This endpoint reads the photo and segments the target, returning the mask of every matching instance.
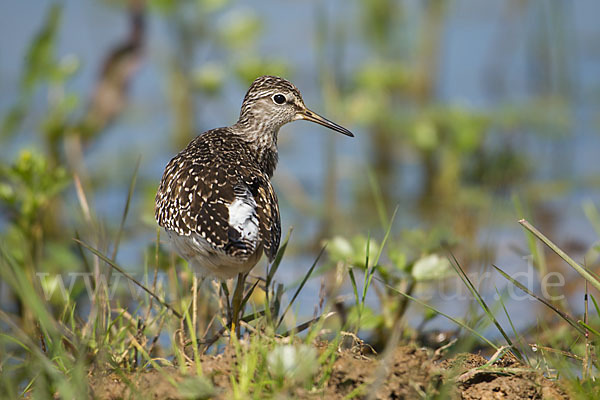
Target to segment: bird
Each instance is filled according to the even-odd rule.
[[[271,181],[278,162],[278,133],[282,126],[297,119],[311,121],[350,137],[355,136],[349,130],[323,117],[307,108],[297,87],[289,81],[281,77],[265,75],[254,80],[244,97],[238,121],[234,125],[209,130],[196,137],[166,165],[155,199],[155,220],[166,232],[173,249],[202,277],[214,278],[223,282],[237,276],[237,282],[232,301],[231,327],[238,326],[241,302],[246,277],[264,254],[271,263],[280,247],[281,225],[277,196]]]

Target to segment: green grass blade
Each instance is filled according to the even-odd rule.
[[[6,252],[0,242],[0,277],[2,281],[7,283],[29,308],[36,317],[40,328],[48,336],[54,340],[60,337],[61,331],[60,326],[49,311],[47,302],[43,301],[39,296],[34,286],[22,267],[14,260],[12,256]]]
[[[278,269],[287,248],[293,229],[294,228],[290,228],[284,241],[281,245],[279,249],[273,262],[268,270],[267,274],[266,283],[266,291],[268,294],[268,289],[276,272]]]
[[[376,210],[382,227],[384,227],[388,221],[386,209],[385,205],[385,201],[383,200],[383,196],[380,185],[377,181],[376,176],[373,170],[369,169],[367,172],[369,181],[375,202]]]
[[[4,333],[0,333],[0,337],[5,339],[18,345],[28,352],[32,352],[31,351],[27,346],[26,344],[25,344],[17,338],[13,336]]]
[[[309,328],[316,323],[327,320],[328,318],[337,314],[334,310],[325,314],[320,315],[298,325],[294,328],[286,332],[281,336],[287,337],[293,334],[298,334]]]
[[[389,238],[392,226],[396,216],[398,209],[397,205],[389,222],[387,229],[380,247],[375,261],[373,267],[367,270],[367,273],[365,279],[365,283],[363,289],[362,298],[360,303],[364,305],[367,292],[371,284],[371,282],[375,272],[384,248]],[[370,251],[367,248],[367,258]],[[368,262],[367,265],[368,268]]]
[[[533,234],[526,232],[526,238],[528,247],[533,259],[534,265],[538,269],[540,276],[545,276],[547,273],[547,266],[545,254],[538,245]],[[529,213],[524,208],[519,197],[515,193],[512,198],[515,208],[519,218],[529,218]]]
[[[111,259],[115,262],[122,234],[124,229],[125,223],[129,210],[135,186],[136,181],[141,159],[141,157],[138,157],[135,167],[133,175],[130,182],[128,193],[124,210],[121,219],[119,228],[116,235],[113,251]]]
[[[396,206],[392,215],[391,220],[390,220],[387,228],[376,259],[374,264],[377,265],[379,262],[381,256],[386,243],[389,238],[391,231],[399,206]]]
[[[397,293],[434,312],[445,317],[457,325],[465,329],[492,347],[496,350],[500,348],[475,330],[464,323],[454,318],[449,315],[442,312],[420,300],[403,292],[392,286],[386,283],[382,280],[376,277],[374,279],[378,280],[382,284],[392,291]]]
[[[591,295],[589,295],[592,300],[593,303],[598,316],[599,318],[600,316],[600,307],[599,307],[597,302],[594,296],[590,294]]]
[[[508,320],[511,327],[513,333],[518,343],[518,337],[519,337],[518,333],[508,312],[503,299],[499,291],[498,290],[495,286],[495,290],[498,296],[501,305]],[[530,365],[530,361],[525,350],[521,346],[521,350],[519,350],[521,354],[527,362]]]
[[[376,270],[376,265],[372,265],[374,266],[368,270],[365,279],[362,296],[361,303],[363,306],[365,303],[366,295],[371,284],[372,279]]]
[[[585,279],[591,284],[598,290],[600,290],[600,278],[592,272],[589,271],[580,265],[576,262],[555,244],[527,221],[523,219],[518,222],[523,226],[523,227],[533,234],[545,244],[574,269]]]
[[[588,200],[583,203],[583,209],[586,216],[592,225],[597,235],[600,235],[600,214],[594,203],[590,200]]]
[[[349,266],[348,272],[349,274],[355,298],[356,306],[359,307],[360,305],[360,297],[359,297],[357,285],[355,277],[352,266]]]
[[[475,298],[488,317],[494,324],[498,330],[504,338],[509,346],[514,347],[515,354],[515,355],[521,359],[523,359],[523,357],[519,350],[515,347],[510,339],[500,324],[487,305],[485,301],[473,284],[469,278],[460,265],[458,261],[450,249],[448,249],[451,257],[451,264],[461,279]]]
[[[314,270],[319,260],[324,253],[325,249],[326,249],[326,245],[322,247],[322,248],[306,275],[304,277],[301,283],[294,294],[290,302],[284,311],[281,315],[275,329],[279,327],[288,311],[292,306],[296,299]]]
[[[584,332],[582,328],[578,326],[577,322],[572,318],[562,311],[557,308],[553,305],[547,301],[538,296],[532,292],[519,282],[514,279],[498,267],[492,264],[492,265],[502,276],[520,289],[540,302],[548,307],[556,313],[568,323],[576,329],[577,329],[579,333],[583,334]]]
[[[163,300],[144,285],[138,281],[129,274],[126,271],[113,261],[96,249],[90,246],[84,242],[76,239],[72,239],[79,243],[109,265],[134,283],[150,295],[155,299],[162,305],[171,311],[176,316],[181,319],[182,315],[178,312],[170,305]]]
[[[370,274],[370,269],[374,270],[375,266],[374,264],[372,268],[369,267],[370,240],[370,231],[367,236],[366,248],[365,263],[365,270],[366,268],[365,278],[363,286],[362,295],[360,305],[364,304],[364,301],[366,296],[367,288],[368,290],[367,284],[368,278]]]
[[[194,362],[196,367],[196,374],[201,377],[203,374],[198,346],[197,333],[194,327],[193,322],[188,309],[185,313],[184,317],[188,330],[190,334],[191,343],[194,358]]]
[[[243,298],[240,307],[243,311],[250,298],[255,289],[261,280],[257,279],[250,289]]]
[[[586,329],[591,332],[598,337],[600,337],[600,332],[593,328],[588,324],[582,321],[578,321],[578,323]]]

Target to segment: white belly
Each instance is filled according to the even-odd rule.
[[[247,273],[254,267],[261,257],[262,251],[262,247],[257,248],[253,255],[244,260],[231,256],[213,249],[207,241],[197,234],[193,234],[189,236],[181,236],[172,231],[166,230],[172,246],[177,253],[188,262],[195,272],[204,277],[210,277],[224,281],[235,277],[240,273]]]

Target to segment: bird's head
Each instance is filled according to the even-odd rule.
[[[274,76],[263,76],[258,78],[252,83],[243,101],[238,124],[252,124],[260,130],[276,132],[279,128],[287,123],[297,120],[309,120],[351,137],[355,136],[349,130],[321,116],[307,108],[298,89],[288,80]]]

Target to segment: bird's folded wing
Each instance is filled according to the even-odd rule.
[[[157,194],[155,214],[159,225],[180,235],[200,234],[215,250],[240,258],[250,257],[262,243],[267,258],[272,259],[277,252],[280,236],[280,221],[276,195],[267,177],[257,169],[244,167],[239,165],[228,167],[221,164],[200,162],[182,157],[176,157],[167,166]]]

